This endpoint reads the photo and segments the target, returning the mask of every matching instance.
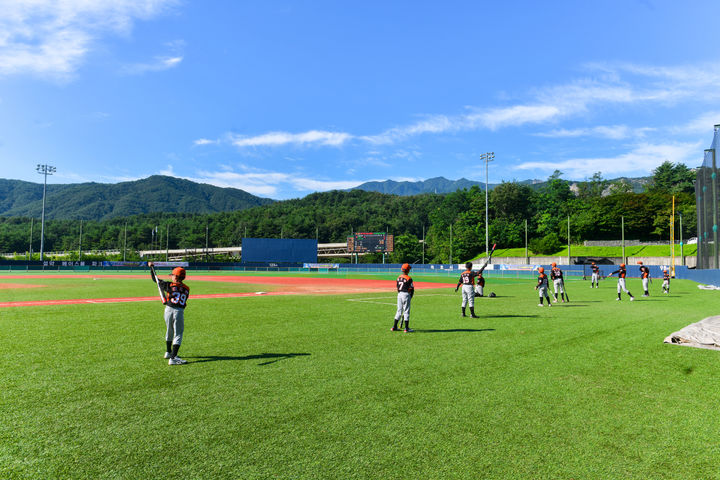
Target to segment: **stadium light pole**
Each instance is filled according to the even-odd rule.
[[[56,172],[56,167],[45,164],[37,164],[36,171],[40,174],[44,174],[43,198],[41,220],[41,235],[40,258],[41,263],[44,258],[44,224],[45,214],[46,194],[47,176],[52,174]]]
[[[485,161],[485,166],[486,173],[485,192],[485,216],[486,238],[486,257],[489,256],[489,231],[488,208],[488,163],[494,161],[494,152],[488,152],[480,155],[480,159]]]

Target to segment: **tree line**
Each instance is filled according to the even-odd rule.
[[[243,237],[317,239],[319,243],[343,243],[353,232],[384,231],[395,235],[395,250],[389,261],[438,263],[459,262],[474,258],[485,251],[485,192],[474,186],[448,194],[428,194],[401,196],[358,190],[315,193],[305,197],[232,212],[210,214],[164,213],[145,214],[102,221],[50,220],[45,222],[44,251],[120,250],[119,258],[137,259],[137,250],[158,249],[201,249],[205,247],[239,246]],[[503,182],[488,193],[488,240],[504,248],[525,246],[526,230],[530,252],[550,255],[568,242],[568,217],[572,244],[588,240],[618,240],[623,222],[626,240],[669,240],[672,196],[675,195],[676,213],[682,214],[683,230],[685,238],[696,235],[696,216],[693,172],[684,165],[665,162],[653,172],[653,176],[643,192],[635,193],[627,182],[609,182],[599,173],[574,185],[562,178],[558,170],[538,189],[516,182]],[[31,248],[36,253],[40,248],[40,223],[38,219],[19,217],[0,217],[0,252],[24,254]],[[364,261],[378,261],[379,257],[367,256]]]

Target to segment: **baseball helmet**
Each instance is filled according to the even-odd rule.
[[[591,262],[591,265],[595,265],[595,262]]]
[[[623,268],[627,266],[623,263],[621,263],[620,266],[621,267]]]
[[[642,265],[644,263],[641,261],[637,261],[638,266],[639,265]]]
[[[401,267],[401,270],[404,272],[410,272],[408,271],[412,268],[411,267],[408,263],[404,263]]]
[[[467,269],[471,269],[473,265],[471,262],[466,262],[465,266]]]
[[[544,273],[544,269],[543,267],[539,267],[538,270],[539,273]]]
[[[551,265],[552,267],[556,267],[557,266],[556,262],[552,262]]]
[[[180,280],[184,280],[186,276],[186,270],[181,267],[177,267],[172,270],[172,275],[176,275]]]

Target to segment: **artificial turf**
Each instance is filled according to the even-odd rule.
[[[688,324],[717,313],[720,299],[716,292],[699,290],[692,281],[673,281],[671,295],[662,295],[657,281],[649,298],[641,298],[640,280],[627,281],[638,300],[617,302],[614,282],[606,279],[597,290],[576,278],[566,280],[571,303],[539,308],[533,280],[490,279],[485,290],[497,293],[497,298],[477,298],[476,309],[481,319],[460,318],[460,297],[450,288],[418,290],[412,303],[411,326],[415,333],[389,332],[396,306],[394,292],[327,296],[265,296],[225,299],[191,299],[186,314],[186,334],[180,354],[189,364],[169,367],[164,359],[164,327],[160,302],[3,308],[0,318],[0,478],[192,478],[295,479],[518,478],[717,478],[720,352],[662,344],[662,338]],[[71,298],[99,298],[111,281],[111,290],[152,296],[152,282],[120,278],[72,283],[72,279],[44,279],[47,289],[0,290],[0,302],[32,290],[33,299],[50,298],[62,291]],[[193,290],[214,289],[218,284],[190,283]]]

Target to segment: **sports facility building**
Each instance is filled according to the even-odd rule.
[[[696,184],[697,226],[698,235],[697,252],[697,269],[720,269],[720,251],[718,247],[718,237],[719,211],[718,206],[720,191],[717,163],[717,150],[720,145],[720,125],[714,125],[714,136],[711,147],[705,150],[703,164],[698,168]]]

